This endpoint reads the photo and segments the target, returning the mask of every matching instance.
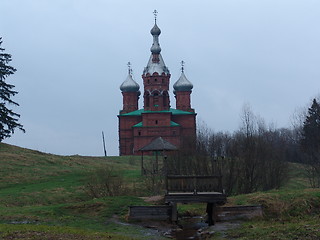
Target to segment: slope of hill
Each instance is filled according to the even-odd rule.
[[[0,143],[0,239],[68,239],[150,239],[150,233],[156,239],[163,239],[160,235],[138,226],[126,223],[125,219],[128,211],[128,205],[142,205],[147,204],[139,197],[148,193],[148,179],[140,177],[140,159],[136,157],[107,157],[59,156],[40,152]],[[320,189],[309,189],[303,166],[296,164],[291,164],[289,182],[280,189],[264,192],[228,197],[229,204],[235,205],[252,204],[261,204],[264,208],[265,214],[264,218],[243,223],[241,228],[230,231],[221,239],[320,239]],[[102,172],[121,178],[116,178],[118,188],[123,188],[122,196],[100,196],[96,197],[91,194],[88,184]],[[204,214],[205,205],[183,205],[179,207],[180,211],[197,214]],[[219,239],[216,235],[214,239]]]
[[[91,178],[101,169],[108,168],[124,177],[126,183],[135,184],[137,185],[141,184],[139,163],[139,159],[130,157],[98,157],[70,156],[59,156],[0,143],[0,223],[13,225],[3,225],[0,228],[0,237],[3,229],[19,229],[22,225],[18,225],[28,223],[22,227],[32,229],[30,225],[50,225],[75,227],[81,232],[86,230],[93,234],[97,233],[92,231],[117,233],[121,232],[121,235],[125,236],[126,232],[141,237],[140,231],[131,226],[124,226],[111,222],[106,225],[107,219],[117,214],[123,217],[127,212],[127,206],[131,204],[145,204],[139,197],[130,196],[103,197],[98,199],[93,198],[88,192],[87,185]],[[68,229],[65,233],[75,232],[72,230]],[[115,239],[120,238],[117,234]],[[81,225],[81,230],[77,228]]]

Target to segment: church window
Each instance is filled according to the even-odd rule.
[[[165,91],[163,94],[163,105],[165,108],[168,104],[167,99],[167,94]]]
[[[141,131],[140,132],[139,130],[138,135],[141,136]]]
[[[158,97],[155,97],[154,99],[154,103],[153,101],[154,105],[158,105],[159,104],[159,100]]]
[[[148,106],[149,108],[150,104],[149,94],[147,94],[145,100],[145,104],[147,108]]]
[[[158,120],[155,120],[155,124],[157,125],[158,124]]]
[[[156,82],[157,82],[157,79],[153,80]]]

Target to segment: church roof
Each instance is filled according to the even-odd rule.
[[[177,91],[191,91],[192,87],[193,89],[193,84],[188,80],[184,73],[184,66],[185,62],[183,61],[181,61],[181,75],[179,79],[177,80],[173,86],[174,90],[174,92]]]
[[[182,71],[181,75],[179,79],[177,81],[173,86],[174,90],[177,91],[191,91],[192,87],[193,89],[193,84],[187,79],[183,71]]]
[[[160,76],[163,73],[168,74],[170,73],[168,68],[166,66],[162,57],[160,53],[159,54],[159,62],[154,62],[152,61],[153,57],[152,54],[150,57],[147,65],[144,69],[143,73],[145,76],[148,72],[151,75],[153,75],[153,73],[158,73]]]
[[[174,127],[179,126],[181,125],[175,122],[171,121],[170,122],[170,127]],[[137,124],[132,127],[143,127],[143,123],[141,122]],[[162,125],[161,127],[163,127]]]
[[[173,115],[195,115],[196,113],[184,111],[182,110],[170,108],[169,110],[155,111],[149,111],[142,109],[141,109],[134,111],[128,113],[120,114],[120,116],[141,116],[142,113],[171,113]]]
[[[139,151],[153,151],[170,150],[177,150],[177,147],[171,143],[167,141],[161,137],[158,137],[145,146],[140,149]]]
[[[140,87],[138,83],[137,82],[133,80],[131,73],[129,71],[129,73],[125,81],[121,84],[120,89],[123,92],[138,92]]]

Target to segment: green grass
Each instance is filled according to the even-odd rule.
[[[263,218],[249,221],[242,224],[241,228],[235,229],[228,232],[228,238],[245,239],[287,240],[292,239],[320,239],[320,189],[311,189],[306,174],[304,165],[289,163],[289,177],[288,181],[284,186],[277,190],[272,190],[265,192],[259,192],[248,194],[235,196],[228,198],[229,205],[248,205],[255,204],[262,205],[264,214]]]
[[[90,232],[92,230],[100,232],[121,233],[114,236],[127,235],[137,235],[139,240],[142,236],[137,232],[136,227],[132,226],[122,225],[116,222],[108,222],[109,219],[119,218],[119,221],[124,221],[128,212],[128,205],[142,205],[146,204],[142,199],[132,196],[125,196],[107,197],[95,199],[88,195],[86,189],[86,184],[89,176],[93,174],[98,170],[108,166],[122,176],[126,184],[130,187],[134,187],[141,191],[143,183],[140,173],[140,157],[95,157],[71,156],[59,156],[17,147],[6,144],[0,143],[0,221],[2,224],[15,223],[25,223],[30,229],[37,224],[61,227],[65,226],[77,229],[84,229]],[[123,239],[132,239],[123,237]]]
[[[0,235],[1,239],[17,239],[15,238],[24,239],[108,239],[121,240],[140,239],[135,237],[126,236],[110,233],[106,233],[98,232],[91,230],[86,230],[78,228],[69,227],[63,226],[64,227],[58,226],[37,225],[21,224],[14,224],[16,225],[8,224],[0,224]]]
[[[320,220],[319,216],[306,216],[303,218],[293,218],[287,221],[281,220],[281,221],[272,219],[268,221],[262,220],[249,221],[242,224],[241,228],[229,231],[228,237],[234,239],[249,239],[256,240],[254,239],[273,240],[278,240],[301,239],[307,240],[310,239],[320,239]]]
[[[63,156],[53,155],[0,143],[0,239],[13,239],[14,235],[24,239],[148,239],[147,230],[135,225],[127,224],[128,205],[149,205],[139,197],[149,195],[146,181],[140,174],[140,157],[105,157]],[[264,209],[264,218],[245,222],[240,228],[228,232],[229,238],[250,239],[319,239],[320,193],[320,189],[310,189],[303,164],[289,164],[289,178],[286,184],[279,189],[263,192],[228,197],[228,205],[234,205],[261,204]],[[88,194],[87,184],[89,177],[95,174],[98,170],[105,168],[111,169],[114,175],[121,175],[125,189],[123,196],[105,197],[94,198]],[[192,215],[205,214],[206,204],[178,204],[179,214]]]

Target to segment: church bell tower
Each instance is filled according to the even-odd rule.
[[[161,111],[170,109],[169,89],[170,77],[171,76],[169,70],[166,66],[161,55],[161,48],[159,42],[159,36],[161,33],[161,31],[157,25],[157,12],[155,9],[155,22],[153,27],[150,32],[153,37],[153,42],[151,48],[151,55],[147,65],[144,70],[142,75],[144,87],[144,110],[155,111]]]

